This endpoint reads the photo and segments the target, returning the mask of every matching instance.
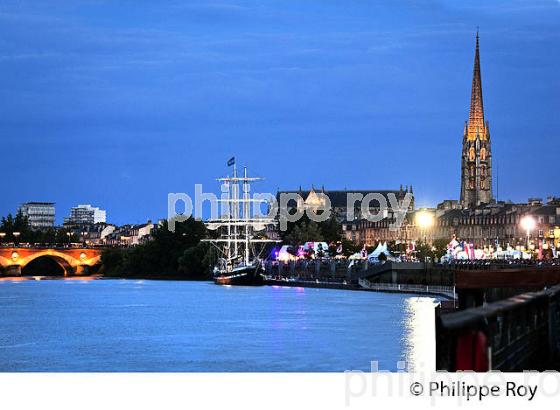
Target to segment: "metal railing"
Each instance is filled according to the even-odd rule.
[[[454,287],[446,286],[431,286],[425,285],[403,284],[382,283],[372,282],[366,279],[359,279],[358,283],[362,288],[375,291],[398,292],[402,292],[424,294],[437,295],[444,296],[451,299],[455,299],[455,291]]]
[[[499,259],[477,260],[464,260],[454,261],[449,263],[437,264],[435,266],[452,270],[485,270],[506,269],[510,269],[532,267],[538,268],[541,267],[551,267],[560,266],[560,258],[545,260],[532,259],[530,260],[505,260]]]
[[[487,370],[515,371],[528,370],[558,370],[560,355],[560,284],[543,291],[527,293],[486,305],[436,317],[436,369],[441,370],[477,370],[464,368],[464,363],[475,363],[476,359],[464,356],[474,355],[485,360]],[[485,342],[464,350],[465,340],[474,340],[473,336]]]

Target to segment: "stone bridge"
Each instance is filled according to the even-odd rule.
[[[13,247],[9,248],[0,248],[0,268],[2,268],[5,276],[20,276],[24,267],[34,260],[41,257],[46,257],[50,258],[63,268],[65,276],[76,275],[83,275],[88,274],[90,267],[100,263],[101,257],[102,249],[79,248],[40,248]]]

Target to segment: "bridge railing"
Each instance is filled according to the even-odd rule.
[[[460,370],[475,370],[479,371],[492,370],[510,371],[533,370],[557,370],[560,357],[560,284],[543,291],[527,293],[487,305],[458,312],[436,316],[436,369],[453,371]]]
[[[80,243],[22,243],[1,243],[0,248],[9,248],[7,249],[16,248],[20,248],[43,249],[102,249],[107,248],[107,246],[101,245],[95,245]]]

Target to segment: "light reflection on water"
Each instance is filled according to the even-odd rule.
[[[405,300],[404,305],[404,310],[403,325],[405,330],[404,335],[404,348],[407,365],[408,370],[412,372],[435,372],[435,366],[436,353],[435,344],[435,309],[437,302],[435,299],[426,297],[412,297]]]
[[[284,287],[223,287],[204,282],[116,280],[74,281],[54,280],[50,281],[0,282],[0,371],[319,371],[370,370],[370,361],[378,361],[379,369],[396,371],[398,361],[407,360],[411,369],[428,368],[434,364],[434,299],[398,294]]]

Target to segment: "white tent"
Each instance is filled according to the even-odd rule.
[[[383,244],[379,243],[375,250],[373,252],[368,255],[368,259],[378,259],[381,254],[383,254],[388,257],[393,257],[390,253],[387,248],[387,244],[385,241]]]

